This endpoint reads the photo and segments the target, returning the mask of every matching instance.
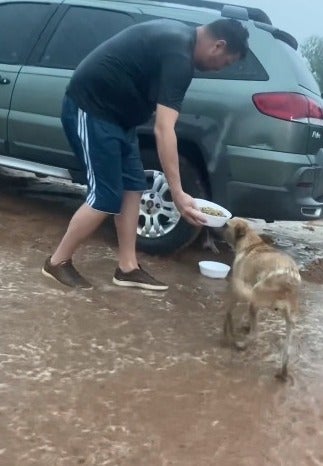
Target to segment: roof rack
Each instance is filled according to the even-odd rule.
[[[249,19],[249,15],[247,10],[245,7],[226,5],[224,5],[221,11],[221,16],[234,19],[248,21]]]
[[[212,9],[222,12],[222,16],[229,16],[231,11],[233,16],[239,19],[248,19],[242,12],[243,10],[247,11],[249,19],[265,24],[272,25],[272,23],[269,17],[263,10],[256,8],[233,5],[229,3],[220,2],[211,0],[152,0],[162,3],[170,3]],[[237,17],[241,15],[242,17]]]
[[[272,34],[274,38],[278,39],[284,42],[294,49],[298,51],[298,41],[290,34],[271,25],[266,25],[262,24],[259,22],[255,22],[256,27],[257,27],[266,31]]]

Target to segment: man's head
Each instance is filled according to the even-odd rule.
[[[194,59],[196,68],[202,71],[213,70],[217,71],[222,69],[245,57],[248,50],[248,41],[249,33],[247,29],[243,27],[239,21],[232,19],[222,19],[197,28],[197,40],[195,48]]]

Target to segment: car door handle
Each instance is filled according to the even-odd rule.
[[[10,80],[8,78],[4,77],[3,78],[0,74],[0,85],[5,85],[10,84]]]

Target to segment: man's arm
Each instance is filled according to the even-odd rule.
[[[177,147],[177,139],[175,131],[175,125],[179,115],[177,111],[158,103],[156,113],[156,118],[154,131],[156,139],[158,153],[161,164],[169,185],[173,200],[181,215],[191,224],[200,226],[205,224],[205,218],[201,212],[195,207],[194,199],[183,191],[180,177],[178,152]]]

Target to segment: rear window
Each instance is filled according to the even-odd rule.
[[[319,86],[317,82],[312,74],[306,61],[301,54],[282,41],[279,41],[281,46],[284,51],[286,55],[286,60],[288,60],[293,68],[294,72],[299,84],[300,85],[316,94],[320,95],[320,91]]]
[[[234,80],[257,81],[267,81],[269,77],[266,71],[262,65],[253,53],[249,50],[245,59],[239,61],[228,67],[216,72],[215,71],[209,72],[202,72],[196,71],[194,76],[195,78],[214,79]]]
[[[265,69],[250,49],[245,59],[235,63],[229,67],[217,72],[213,71],[207,72],[200,72],[196,69],[194,76],[195,78],[212,79],[237,80],[254,81],[267,81],[269,77]],[[168,12],[162,18],[174,19],[182,21],[193,27],[197,27],[219,18],[216,16],[210,18],[210,10],[196,10],[175,10],[172,17]],[[140,21],[148,21],[153,19],[160,18],[160,16],[155,16],[143,14]],[[189,21],[194,18],[195,21]],[[196,20],[200,20],[197,24]]]

